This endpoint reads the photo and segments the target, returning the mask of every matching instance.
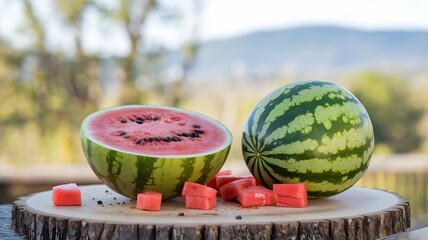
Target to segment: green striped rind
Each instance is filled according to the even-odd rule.
[[[138,193],[151,190],[161,192],[163,200],[179,196],[185,181],[189,181],[204,184],[208,182],[222,167],[226,159],[230,149],[230,145],[220,151],[211,154],[191,157],[175,158],[170,157],[160,158],[130,154],[109,149],[88,139],[82,130],[81,138],[83,149],[88,162],[97,177],[111,189],[121,194],[135,199]]]
[[[317,80],[298,82],[287,85],[273,92],[264,98],[252,111],[243,129],[242,144],[243,155],[249,169],[258,181],[264,185],[271,188],[274,183],[306,182],[308,188],[308,196],[313,197],[328,197],[344,191],[356,183],[361,177],[368,167],[374,146],[374,139],[372,123],[364,107],[350,92],[333,83]]]

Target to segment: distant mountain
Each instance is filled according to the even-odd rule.
[[[300,74],[340,72],[348,71],[365,70],[418,71],[425,71],[428,67],[428,32],[422,31],[367,31],[331,26],[310,26],[271,31],[258,32],[228,39],[211,41],[201,45],[196,58],[196,62],[191,74],[192,78],[201,78],[205,79],[231,77],[243,74],[255,77],[275,76],[287,73]]]

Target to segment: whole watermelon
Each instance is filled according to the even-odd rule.
[[[307,184],[308,196],[312,198],[319,198],[332,196],[342,192],[354,185],[363,175],[368,167],[374,147],[374,136],[372,124],[367,112],[357,98],[344,88],[331,82],[316,80],[300,81],[288,84],[274,91],[261,100],[252,111],[243,129],[242,142],[242,148],[244,159],[250,171],[258,181],[269,189],[276,183],[292,183],[303,182]]]

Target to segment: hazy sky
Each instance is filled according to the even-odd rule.
[[[320,1],[312,0],[299,0],[295,1],[287,0],[210,0],[205,3],[201,32],[202,39],[221,38],[264,29],[278,28],[302,25],[325,24],[329,24],[347,26],[373,30],[376,29],[407,29],[428,30],[428,0],[360,0],[356,1],[332,0],[324,0]]]
[[[334,25],[372,30],[428,30],[428,0],[355,0],[351,1],[341,0],[299,0],[295,1],[287,0],[161,0],[166,4],[189,10],[195,2],[200,4],[195,17],[195,11],[190,10],[188,14],[184,14],[184,25],[176,26],[172,25],[168,26],[156,23],[156,19],[146,27],[148,35],[152,37],[154,43],[163,43],[169,47],[178,46],[189,34],[189,26],[186,27],[186,20],[190,24],[196,17],[199,24],[198,38],[203,41],[240,35],[256,31],[308,25]],[[95,12],[94,12],[85,19],[84,38],[84,48],[90,51],[100,51],[109,55],[120,55],[129,50],[129,45],[123,28],[112,28],[110,22],[100,21]],[[0,0],[0,34],[11,39],[18,35],[23,16],[23,6],[21,0]],[[66,35],[61,24],[53,21],[51,16],[55,14],[55,10],[51,7],[55,0],[33,0],[37,5],[38,15],[44,23],[49,24],[49,45],[67,49],[71,38]],[[117,0],[95,0],[107,6],[118,6]],[[15,46],[25,45],[28,40],[19,37],[20,41],[13,41]]]

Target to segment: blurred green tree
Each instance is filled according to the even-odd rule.
[[[365,72],[353,77],[352,76],[350,90],[361,102],[365,107],[369,114],[373,124],[375,135],[375,141],[378,146],[386,146],[391,152],[398,153],[406,153],[416,151],[421,145],[423,141],[423,135],[418,130],[418,125],[424,115],[424,110],[419,106],[410,101],[411,92],[409,88],[408,82],[398,77],[372,72]]]
[[[163,104],[178,106],[185,95],[175,89],[183,85],[190,69],[197,49],[198,41],[196,32],[199,21],[197,17],[191,18],[191,33],[187,35],[182,34],[177,52],[180,56],[177,64],[182,73],[174,79],[166,79],[161,73],[167,66],[165,54],[169,51],[159,42],[156,47],[148,46],[149,38],[145,33],[151,18],[155,18],[167,25],[176,25],[178,30],[184,15],[182,5],[158,0],[145,0],[130,1],[126,0],[92,1],[85,0],[73,1],[54,0],[52,5],[42,7],[46,4],[33,0],[23,0],[12,3],[19,5],[23,17],[17,26],[15,40],[0,35],[0,101],[2,105],[0,112],[0,160],[16,162],[59,161],[71,162],[81,159],[79,132],[80,122],[87,114],[100,108],[116,104],[143,103],[150,94],[165,95],[170,96],[161,99]],[[109,31],[123,33],[125,45],[130,47],[120,55],[113,56],[100,51],[88,51],[85,47],[85,40],[98,33],[88,32],[87,26],[94,17],[105,23],[103,37],[108,36]],[[200,4],[195,1],[187,2],[194,5],[190,14],[198,15]],[[52,26],[56,24],[61,29],[61,34],[55,34]],[[14,46],[13,41],[27,43],[19,47]],[[43,11],[51,13],[48,18],[43,15]],[[2,1],[0,5],[12,4]],[[141,80],[149,83],[141,84]],[[60,43],[67,40],[67,44]],[[24,142],[26,147],[21,147]]]

